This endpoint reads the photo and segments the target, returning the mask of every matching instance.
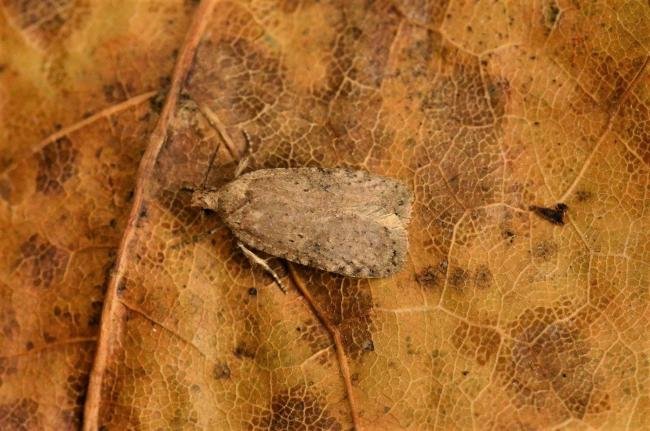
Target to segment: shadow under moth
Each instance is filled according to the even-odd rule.
[[[408,248],[407,228],[411,206],[411,194],[404,184],[396,180],[359,170],[311,168],[291,168],[261,169],[239,176],[246,163],[237,168],[236,178],[219,189],[207,189],[195,191],[192,200],[194,205],[215,211],[238,239],[238,246],[251,261],[262,266],[269,272],[283,292],[287,292],[279,278],[263,259],[254,254],[248,247],[300,264],[351,277],[366,278],[386,277],[398,271],[405,264]]]

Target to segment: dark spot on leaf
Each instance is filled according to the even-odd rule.
[[[64,183],[74,175],[77,171],[76,161],[78,156],[78,152],[66,136],[46,145],[40,152],[35,155],[38,161],[38,170],[36,180],[36,190],[47,195],[62,192]]]
[[[123,278],[119,280],[117,287],[117,293],[118,295],[122,295],[127,289],[127,283],[126,279]]]
[[[35,287],[47,288],[56,280],[62,277],[69,258],[69,253],[59,248],[42,238],[38,234],[34,234],[20,246],[20,249],[22,257],[18,263],[19,268],[28,276],[32,279],[32,285]]]
[[[161,112],[165,102],[167,94],[168,88],[163,88],[149,101],[151,110],[157,114]]]
[[[91,305],[92,310],[88,322],[88,326],[93,327],[98,326],[101,320],[101,315],[102,311],[103,303],[102,301],[93,301]]]
[[[534,257],[539,259],[545,261],[550,259],[557,254],[558,248],[557,244],[550,240],[542,240],[537,243],[533,246],[532,253]]]
[[[585,202],[592,198],[592,193],[588,191],[580,190],[576,192],[576,197],[578,202]]]
[[[249,359],[254,359],[255,357],[255,349],[243,343],[239,343],[235,348],[234,352],[233,352],[236,357],[240,359],[244,358]]]
[[[113,103],[118,102],[124,100],[126,97],[123,89],[121,85],[117,84],[108,84],[103,86],[103,91],[106,102]]]
[[[555,2],[556,1],[553,1],[549,4],[547,12],[547,17],[548,27],[551,28],[553,27],[556,21],[560,11],[559,8]]]
[[[254,287],[252,287],[248,289],[248,294],[251,296],[256,296],[257,294],[258,293],[256,288]]]
[[[564,217],[568,209],[567,205],[563,203],[558,203],[553,208],[534,206],[530,206],[530,210],[540,217],[548,221],[553,224],[562,226],[565,222]]]
[[[295,386],[287,390],[282,391],[273,395],[270,407],[264,414],[254,420],[255,428],[274,430],[325,430],[342,431],[342,426],[326,408],[326,403],[313,393],[308,387]]]
[[[8,180],[0,179],[0,198],[1,198],[6,201],[9,201],[11,194],[12,189],[11,184]]]
[[[487,288],[491,286],[493,280],[493,276],[488,266],[486,265],[480,265],[476,270],[474,280],[477,288],[483,289]]]
[[[5,430],[20,430],[43,429],[44,424],[40,423],[40,418],[38,414],[39,404],[32,399],[22,398],[5,404],[0,404],[0,429]]]
[[[504,228],[501,232],[502,237],[508,244],[512,244],[515,240],[516,234],[512,229],[508,228]]]
[[[568,409],[572,416],[581,420],[591,406],[591,401],[600,390],[605,390],[598,375],[600,360],[591,355],[591,347],[588,343],[589,335],[583,335],[581,328],[589,328],[596,315],[589,315],[589,309],[567,320],[558,320],[558,310],[540,307],[533,310],[527,310],[511,323],[506,345],[498,358],[496,371],[497,379],[511,395],[514,405],[518,407],[531,406],[542,409],[541,414],[549,414],[561,410]],[[606,403],[601,409],[610,409]],[[606,401],[608,396],[600,396]]]
[[[415,275],[416,282],[425,287],[430,287],[435,286],[436,282],[438,279],[438,271],[431,266],[428,266]]]
[[[470,325],[462,321],[452,335],[452,342],[459,350],[459,352],[465,356],[475,360],[481,366],[488,364],[493,356],[495,356],[501,343],[501,335],[495,330],[484,326]]]
[[[461,268],[456,267],[451,273],[449,277],[449,285],[457,290],[462,290],[467,280],[468,276],[467,271]]]
[[[167,89],[170,87],[171,83],[171,76],[167,75],[163,76],[162,75],[159,79],[159,83],[160,87]]]
[[[213,369],[213,377],[218,380],[231,378],[230,377],[231,375],[231,371],[228,365],[224,361],[224,363],[216,363]]]
[[[358,358],[364,351],[364,341],[373,339],[371,328],[372,297],[367,280],[346,277],[327,272],[304,268],[299,268],[301,275],[309,286],[315,301],[322,308],[323,316],[331,325],[339,330],[344,348],[346,354],[353,358]],[[313,343],[313,348],[319,350],[325,345],[330,345],[329,337],[320,324],[315,330],[317,330],[319,343]],[[376,268],[370,268],[368,274],[372,275]]]

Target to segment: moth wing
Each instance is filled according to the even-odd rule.
[[[339,169],[296,168],[259,170],[242,176],[220,190],[218,211],[224,221],[238,238],[248,245],[265,252],[295,262],[348,276],[370,278],[387,276],[397,271],[404,263],[408,248],[407,225],[409,220],[411,197],[405,186],[396,180],[364,172]]]

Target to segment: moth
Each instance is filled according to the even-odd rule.
[[[281,281],[265,260],[256,255],[250,248],[300,264],[351,277],[364,278],[376,278],[390,276],[399,270],[405,262],[408,249],[407,227],[409,222],[412,198],[408,188],[397,180],[360,170],[312,168],[308,167],[263,169],[240,175],[247,164],[248,157],[244,157],[237,168],[235,179],[220,188],[198,190],[193,193],[192,204],[215,211],[238,239],[238,246],[251,262],[260,265],[271,275],[282,291],[287,293]],[[244,134],[248,143],[248,135]]]

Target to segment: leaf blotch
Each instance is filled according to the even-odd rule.
[[[491,270],[487,265],[481,265],[476,269],[474,278],[475,286],[480,289],[485,289],[489,288],[492,284],[493,280],[493,276]]]
[[[418,284],[428,287],[435,286],[438,279],[438,275],[436,270],[432,266],[428,266],[422,270],[415,275],[415,278]]]
[[[219,363],[215,364],[213,370],[212,375],[214,379],[218,380],[229,379],[231,375],[231,371],[227,363],[223,362],[225,363]]]
[[[47,288],[55,281],[62,277],[69,258],[69,253],[64,250],[57,247],[41,237],[37,234],[34,234],[20,246],[20,250],[21,256],[19,264],[19,269],[26,275],[31,278],[33,287]]]
[[[239,343],[235,348],[233,354],[239,359],[254,359],[256,355],[256,352],[254,348],[248,345],[243,343]]]
[[[550,208],[548,207],[532,206],[531,205],[529,209],[537,215],[547,221],[553,224],[561,226],[565,224],[565,215],[568,209],[567,205],[563,203],[557,203],[554,207]]]
[[[0,404],[0,429],[13,430],[25,430],[41,428],[43,425],[38,414],[39,404],[34,400],[26,398],[22,398],[10,403],[4,404]]]
[[[542,240],[533,245],[532,252],[533,257],[540,260],[545,261],[549,260],[557,254],[558,250],[558,245],[554,241],[548,240]]]
[[[332,274],[322,273],[322,281],[318,284],[317,299],[322,306],[325,316],[340,332],[345,353],[353,358],[358,357],[364,352],[368,341],[372,342],[372,336],[371,325],[372,297],[366,281],[352,279]],[[341,286],[335,289],[328,288],[328,286]]]
[[[63,184],[77,172],[76,162],[78,155],[78,151],[73,147],[71,141],[65,137],[57,140],[47,145],[36,155],[38,162],[38,170],[36,180],[36,190],[47,195],[63,192]]]
[[[590,403],[598,380],[594,374],[599,360],[590,357],[590,347],[581,329],[587,326],[590,319],[580,315],[568,320],[559,320],[558,315],[562,311],[541,307],[534,310],[528,310],[511,324],[510,337],[497,362],[497,375],[510,394],[516,407],[531,406],[543,406],[541,414],[568,410],[572,417],[582,419],[590,407]]]
[[[456,266],[451,272],[449,276],[449,285],[457,291],[462,292],[465,288],[470,274],[465,270]]]
[[[254,422],[254,429],[288,430],[333,430],[338,431],[342,430],[342,426],[330,413],[324,405],[323,401],[307,388],[298,386],[295,386],[287,390],[282,391],[274,395],[271,401],[270,410],[259,419]]]
[[[493,329],[474,325],[470,325],[462,321],[453,333],[452,340],[454,344],[461,354],[474,360],[481,366],[487,364],[496,354],[501,343],[501,337],[497,331]]]

